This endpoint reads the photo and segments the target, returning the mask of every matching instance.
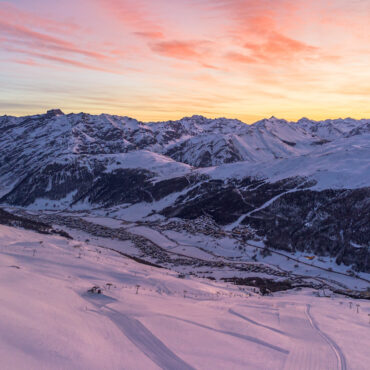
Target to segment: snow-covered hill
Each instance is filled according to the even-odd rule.
[[[220,225],[230,228],[249,225],[270,247],[296,251],[307,251],[322,255],[330,255],[359,270],[370,271],[369,245],[370,241],[370,120],[339,119],[316,122],[305,118],[293,123],[272,117],[249,126],[240,121],[222,118],[210,119],[200,116],[187,117],[177,121],[143,123],[131,118],[103,114],[96,116],[83,113],[64,115],[60,110],[52,110],[45,114],[25,117],[0,116],[0,195],[2,204],[42,210],[49,209],[88,210],[100,208],[107,214],[118,215],[130,212],[141,217],[179,217],[191,220],[208,214]]]
[[[366,370],[369,360],[368,344],[370,340],[368,327],[369,301],[353,300],[334,295],[330,298],[318,297],[317,291],[307,289],[277,293],[272,296],[261,297],[249,287],[241,287],[194,277],[180,279],[177,273],[137,263],[113,251],[101,247],[93,241],[84,242],[0,225],[0,283],[1,287],[0,344],[1,369],[33,369],[50,368],[57,369],[247,369],[349,369]],[[100,294],[87,292],[95,286]],[[321,291],[321,296],[329,293]]]

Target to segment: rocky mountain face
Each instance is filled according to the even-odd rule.
[[[229,228],[247,226],[265,240],[266,247],[331,256],[362,271],[370,272],[370,120],[339,119],[316,122],[304,118],[294,123],[272,117],[248,126],[240,121],[222,118],[210,119],[199,116],[188,117],[177,121],[143,123],[132,118],[106,115],[93,116],[85,113],[64,115],[60,110],[52,110],[44,114],[25,117],[0,116],[0,195],[2,204],[41,209],[87,209],[100,207],[108,209],[133,206],[149,209],[146,215],[192,219],[207,215],[220,225]]]

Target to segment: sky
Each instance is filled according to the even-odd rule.
[[[0,0],[0,115],[23,115],[40,113],[52,108],[59,108],[66,112],[106,113],[130,116],[145,121],[174,119],[195,114],[216,117],[238,118],[247,123],[272,116],[294,120],[304,117],[319,119],[345,117],[370,118],[370,0],[52,0]]]

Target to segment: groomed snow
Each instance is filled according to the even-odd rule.
[[[113,252],[98,248],[92,240],[89,244],[3,226],[0,226],[0,280],[1,288],[0,343],[1,369],[160,369],[354,369],[358,370],[367,369],[370,358],[368,347],[370,340],[369,321],[370,301],[355,301],[339,296],[331,298],[318,298],[311,290],[291,291],[268,297],[257,296],[247,286],[243,291],[234,286],[193,278],[179,279],[176,273],[139,264]],[[86,291],[96,284],[102,288],[102,294],[91,294]]]

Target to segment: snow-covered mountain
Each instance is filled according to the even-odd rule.
[[[339,119],[316,122],[304,118],[294,123],[272,117],[248,126],[241,121],[222,118],[210,119],[200,116],[187,117],[177,121],[143,123],[131,118],[103,114],[96,116],[83,113],[64,115],[60,110],[52,110],[44,114],[25,117],[0,116],[0,191],[2,204],[42,209],[88,209],[102,207],[108,212],[119,212],[124,208],[136,212],[142,217],[155,214],[164,217],[196,218],[206,214],[225,227],[230,228],[250,225],[269,247],[290,250],[305,250],[319,254],[329,254],[348,264],[355,264],[359,270],[370,271],[369,245],[370,237],[370,120]]]

